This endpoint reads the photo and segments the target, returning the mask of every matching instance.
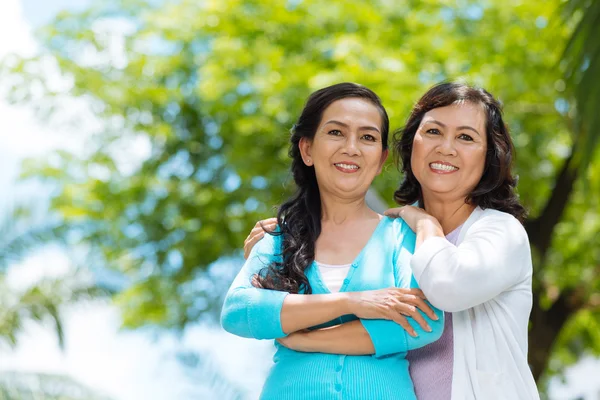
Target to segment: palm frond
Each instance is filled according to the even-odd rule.
[[[37,249],[52,243],[63,243],[64,238],[63,229],[57,221],[47,219],[37,218],[31,215],[31,211],[28,207],[22,206],[16,206],[8,209],[0,218],[0,273],[5,271],[9,265],[20,261]]]
[[[565,77],[572,87],[577,106],[576,123],[576,145],[575,149],[578,167],[586,168],[600,143],[600,114],[597,110],[600,105],[600,54],[600,0],[569,0],[564,5],[562,11],[564,20],[568,23],[577,23],[564,51],[563,60],[566,66]]]
[[[51,322],[58,339],[59,346],[64,349],[65,339],[62,319],[60,311],[63,306],[85,300],[89,300],[107,296],[109,293],[96,286],[78,272],[70,275],[54,278],[45,278],[22,291],[17,291],[6,286],[0,277],[0,341],[5,340],[11,347],[17,344],[16,338],[22,327],[23,321],[33,321],[41,323]]]

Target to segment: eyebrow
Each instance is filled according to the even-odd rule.
[[[342,126],[346,128],[349,128],[349,125],[339,121],[335,120],[329,120],[324,124],[322,125],[332,124],[336,124]],[[377,128],[373,126],[363,126],[359,127],[359,130],[365,130],[374,131],[378,133],[380,133],[380,130]]]
[[[470,130],[476,133],[480,136],[482,135],[474,128],[470,126],[466,125],[462,125],[457,127],[458,130]],[[445,128],[448,126],[443,123],[439,121],[435,120],[428,120],[424,122],[427,123],[433,123],[438,125],[444,128]]]

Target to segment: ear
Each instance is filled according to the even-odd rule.
[[[312,140],[305,137],[302,137],[299,142],[299,147],[304,164],[308,166],[312,166],[314,165],[314,161],[311,155],[311,152]]]
[[[387,149],[382,152],[382,153],[377,174],[378,175],[382,172],[382,168],[384,164],[387,159],[389,154],[389,150]]]

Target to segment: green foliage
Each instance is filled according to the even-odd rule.
[[[565,50],[566,76],[576,89],[574,94],[577,106],[576,133],[580,133],[580,140],[577,148],[579,161],[585,168],[592,159],[597,145],[600,139],[600,135],[597,131],[600,124],[600,115],[597,111],[597,107],[600,102],[600,85],[597,81],[600,74],[600,18],[600,1],[596,0],[589,1],[575,0],[569,0],[563,6],[563,12],[566,22],[575,25],[574,31],[568,42]]]
[[[53,116],[65,96],[75,96],[87,103],[102,124],[101,132],[90,137],[82,154],[58,153],[50,160],[30,160],[25,177],[42,177],[59,187],[51,206],[71,235],[101,252],[107,266],[126,276],[130,285],[115,298],[123,311],[125,327],[148,325],[181,328],[214,310],[226,281],[213,264],[224,256],[237,255],[247,232],[257,219],[275,214],[273,208],[291,191],[287,154],[288,133],[310,91],[340,81],[357,81],[375,90],[387,105],[393,128],[401,126],[411,106],[430,85],[444,79],[464,79],[487,88],[502,100],[518,151],[519,194],[534,218],[540,216],[555,186],[556,177],[576,140],[585,144],[590,163],[581,168],[581,176],[590,179],[592,190],[586,191],[579,180],[566,211],[555,231],[550,252],[536,264],[535,287],[548,308],[560,292],[577,288],[585,304],[598,288],[597,269],[600,259],[594,239],[600,232],[598,217],[600,167],[589,129],[575,129],[580,118],[572,104],[579,95],[558,65],[573,27],[558,22],[559,1],[540,2],[502,1],[413,1],[407,2],[351,0],[343,2],[297,1],[206,1],[184,0],[153,5],[125,0],[101,3],[82,14],[62,14],[39,34],[46,54],[29,59],[7,59],[4,73],[18,78],[9,97],[13,102],[34,104],[43,116]],[[598,350],[597,338],[588,330],[595,325],[582,323],[564,330],[558,354],[580,354],[568,344],[578,340]],[[390,162],[374,186],[388,202],[401,177]],[[57,89],[42,72],[51,58],[70,87]],[[597,323],[597,315],[587,313],[575,317],[591,319]],[[568,54],[589,48],[576,44]]]

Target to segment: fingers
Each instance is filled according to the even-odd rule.
[[[426,300],[426,297],[423,292],[419,289],[415,288],[411,288],[410,290],[409,288],[409,293],[419,298]]]
[[[384,214],[385,215],[392,218],[400,217],[402,211],[404,207],[398,207],[396,208],[392,208],[385,211]]]
[[[438,321],[437,320],[439,319],[431,307],[424,301],[420,298],[415,299],[415,304],[418,308],[420,310],[427,315],[430,319]]]
[[[430,306],[425,300],[427,300],[423,292],[419,289],[414,288],[410,289],[400,288],[390,288],[395,292],[394,295],[397,300],[411,304],[416,306],[430,318],[433,320],[438,320],[438,317]]]
[[[411,316],[425,331],[430,332],[432,331],[431,327],[429,325],[423,317],[418,311],[414,311],[416,312],[412,315]]]
[[[432,332],[432,329],[424,318],[418,311],[416,307],[409,304],[403,302],[399,302],[394,308],[395,311],[403,316],[410,317],[414,320],[420,325],[422,329],[428,332]]]
[[[423,316],[417,309],[417,308],[423,312],[432,320],[438,320],[438,317],[422,298],[418,297],[412,293],[419,294],[413,289],[411,294],[407,294],[406,292],[396,291],[395,295],[396,295],[395,299],[396,303],[393,307],[396,312],[408,317],[413,318],[425,331],[430,332],[433,330]]]
[[[257,242],[261,239],[262,239],[265,234],[265,232],[261,230],[259,233],[252,236],[247,237],[244,243],[244,259],[248,259],[249,256],[252,249]]]
[[[403,295],[398,296],[398,300],[406,302],[415,306],[424,313],[431,319],[436,321],[439,319],[433,310],[425,300],[427,300],[423,292],[419,289],[414,288],[407,291],[403,291]]]
[[[277,218],[272,217],[274,218],[270,218],[263,220],[259,221],[255,226],[255,230],[257,227],[261,230],[261,224],[267,231],[271,232],[276,228],[278,220],[277,219]]]
[[[400,297],[407,294],[410,295],[426,300],[426,296],[424,294],[420,289],[416,288],[402,288],[392,287],[388,289],[394,292],[395,292],[395,296]]]
[[[261,233],[265,231],[270,232],[274,231],[277,226],[277,219],[275,218],[271,218],[257,222],[251,231],[249,236],[253,236],[259,233]]]
[[[414,337],[418,336],[416,332],[408,322],[406,318],[400,314],[396,314],[392,313],[391,318],[392,320],[401,326],[406,330],[408,334]]]
[[[276,229],[277,225],[277,218],[269,218],[257,222],[247,237],[244,242],[244,258],[247,259],[251,251],[254,246],[264,235],[265,231],[272,232]]]

